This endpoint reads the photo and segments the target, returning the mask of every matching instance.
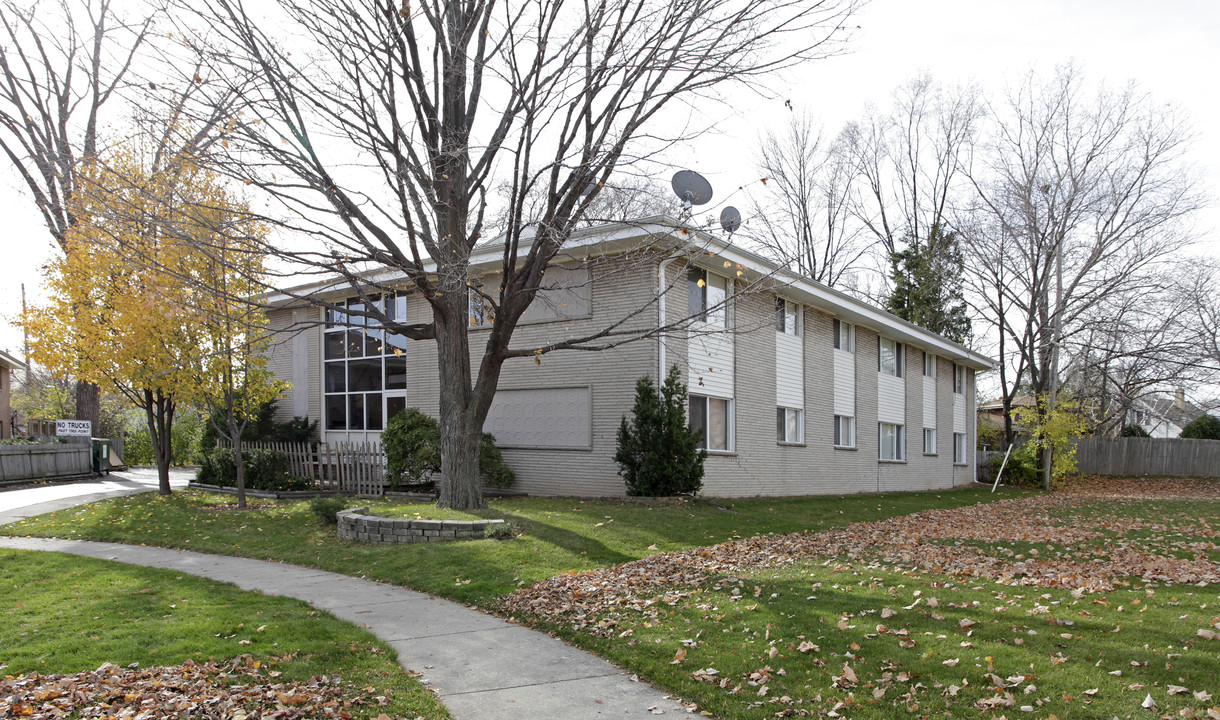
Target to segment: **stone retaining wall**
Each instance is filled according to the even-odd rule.
[[[394,544],[443,541],[484,538],[488,527],[505,523],[502,519],[468,521],[403,519],[386,518],[368,515],[367,506],[340,511],[336,515],[338,522],[338,534],[339,538],[378,544]]]

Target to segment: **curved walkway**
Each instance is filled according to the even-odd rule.
[[[457,720],[567,720],[584,717],[641,717],[688,712],[682,705],[645,683],[636,681],[607,661],[548,636],[446,600],[394,586],[294,565],[142,546],[54,539],[0,537],[0,548],[61,552],[167,569],[234,583],[243,589],[302,599],[343,619],[362,625],[396,649],[402,667],[421,673]],[[100,499],[96,493],[81,493],[82,502]],[[4,498],[0,493],[0,518],[6,518]],[[130,487],[112,488],[115,494],[129,494]]]

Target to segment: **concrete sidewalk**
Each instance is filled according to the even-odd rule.
[[[104,499],[156,491],[158,487],[157,469],[140,467],[124,471],[113,472],[107,476],[93,480],[42,485],[0,492],[0,526],[30,517]],[[184,489],[196,473],[193,469],[174,468],[170,470],[171,489]]]
[[[242,589],[301,599],[366,628],[395,648],[402,667],[422,673],[457,720],[568,720],[587,717],[652,717],[658,714],[687,714],[685,707],[644,682],[635,682],[624,672],[599,657],[570,646],[543,633],[515,625],[458,604],[399,587],[293,565],[141,546],[55,539],[0,537],[0,548],[61,552],[167,569],[234,583]]]

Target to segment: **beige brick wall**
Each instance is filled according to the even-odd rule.
[[[955,467],[952,462],[952,361],[938,358],[938,454],[925,457],[922,453],[922,358],[915,347],[908,348],[906,387],[906,462],[884,463],[878,460],[877,415],[877,331],[864,327],[856,327],[856,449],[833,448],[832,316],[804,307],[805,395],[805,444],[778,445],[775,428],[775,340],[773,295],[738,295],[732,313],[736,347],[735,452],[708,456],[703,494],[714,496],[774,496],[934,489],[969,483],[973,477],[973,435],[969,439],[969,464]],[[592,443],[589,449],[548,450],[504,448],[505,459],[518,475],[516,489],[535,495],[622,496],[625,488],[613,458],[620,419],[631,411],[636,380],[645,375],[657,380],[662,341],[667,365],[686,365],[685,332],[676,332],[659,342],[654,337],[601,352],[565,351],[546,354],[537,365],[532,358],[512,359],[505,364],[498,389],[592,387]],[[625,318],[655,296],[659,257],[646,266],[622,257],[602,269],[611,273],[593,281],[592,317],[520,326],[514,335],[513,348],[530,348],[562,337],[583,335]],[[408,342],[407,403],[435,416],[438,412],[438,369],[434,342]],[[688,315],[684,260],[670,262],[664,278],[675,285],[667,298],[667,319],[672,322]],[[321,381],[321,331],[313,329],[310,375],[316,384],[310,395],[311,417],[320,417]],[[290,342],[271,346],[271,369],[278,374],[291,372]],[[408,297],[408,320],[427,322],[432,310],[421,296]],[[477,370],[488,330],[473,330],[470,337],[473,367]],[[654,326],[658,312],[653,306],[629,322],[627,327],[646,328]],[[969,418],[974,412],[974,377],[969,372],[967,393]],[[286,311],[271,312],[272,327],[286,327]]]

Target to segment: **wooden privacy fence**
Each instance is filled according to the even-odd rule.
[[[57,444],[19,444],[0,446],[0,481],[65,477],[88,475],[92,475],[91,445],[75,445]]]
[[[367,496],[384,496],[386,482],[385,473],[386,462],[384,453],[378,444],[369,442],[302,443],[260,442],[242,442],[243,450],[262,449],[278,451],[288,458],[289,474],[313,479],[322,490],[331,490]]]
[[[1082,438],[1076,442],[1078,473],[1106,475],[1141,475],[1183,477],[1220,477],[1220,441],[1177,438],[1125,438]]]

